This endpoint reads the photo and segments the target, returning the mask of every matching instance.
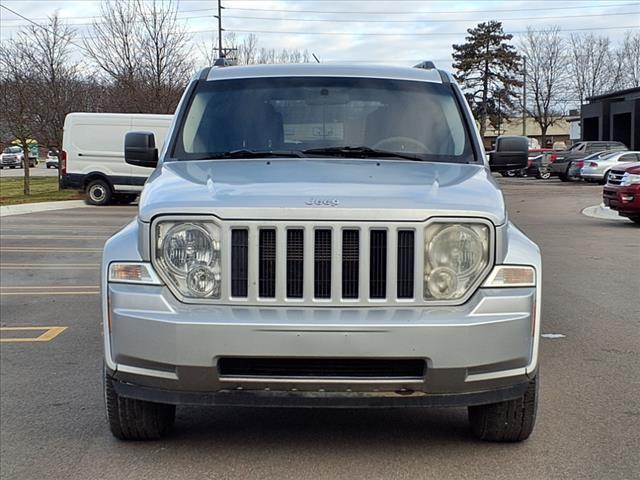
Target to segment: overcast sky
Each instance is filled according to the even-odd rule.
[[[379,62],[410,65],[431,58],[439,66],[449,69],[451,65],[451,44],[463,42],[466,30],[481,21],[501,20],[506,31],[514,34],[514,42],[528,25],[535,27],[558,25],[569,35],[570,30],[592,31],[618,41],[624,33],[624,27],[635,27],[632,31],[640,31],[640,2],[631,0],[564,0],[560,1],[506,0],[444,1],[365,0],[341,1],[315,0],[223,0],[223,29],[236,32],[238,37],[255,31],[261,48],[296,48],[315,53],[322,61]],[[100,1],[84,0],[31,1],[27,0],[0,0],[1,4],[38,23],[55,12],[76,26],[79,37],[91,36],[91,16],[99,15]],[[215,35],[217,0],[181,0],[179,4],[179,16],[196,43],[208,41]],[[0,9],[0,39],[9,37],[27,22],[4,9]]]

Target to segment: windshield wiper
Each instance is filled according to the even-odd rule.
[[[342,147],[331,147],[307,149],[301,152],[305,154],[324,155],[346,157],[373,158],[397,158],[418,161],[423,161],[423,158],[419,155],[376,149],[365,146],[344,146]]]
[[[236,150],[221,152],[214,152],[205,154],[191,159],[192,160],[228,159],[236,159],[245,158],[249,159],[258,158],[289,157],[296,157],[303,158],[307,156],[303,152],[296,150],[259,150],[240,149]]]

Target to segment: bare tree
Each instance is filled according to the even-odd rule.
[[[140,52],[141,73],[143,81],[150,85],[154,95],[145,111],[152,112],[169,112],[178,103],[181,92],[193,69],[193,66],[188,49],[189,38],[183,26],[179,25],[177,17],[177,4],[170,0],[164,1],[160,0],[146,1],[137,0],[137,13],[142,25]]]
[[[592,33],[587,34],[571,34],[570,39],[569,52],[570,50],[569,66],[573,83],[573,90],[580,103],[584,103],[586,98],[607,92],[616,88],[620,83],[621,73],[620,64],[615,57],[609,37],[599,36]]]
[[[565,89],[567,76],[565,52],[565,44],[558,25],[545,28],[527,28],[527,32],[519,47],[527,69],[527,113],[540,127],[542,144],[546,145],[546,136],[548,128],[555,124],[563,116],[563,104],[566,99]]]
[[[136,22],[136,4],[125,0],[104,1],[101,5],[101,18],[93,22],[93,36],[85,40],[84,44],[90,57],[105,74],[116,82],[121,82],[125,84],[131,84],[139,77],[142,40]]]
[[[89,56],[112,84],[113,104],[116,110],[161,113],[173,112],[192,69],[187,32],[177,23],[177,4],[171,0],[130,1],[126,0],[104,0],[101,6],[101,18],[93,23],[94,36],[84,41]]]
[[[256,35],[252,33],[243,38],[241,42],[237,44],[237,51],[238,63],[248,65],[256,63],[257,55],[257,46],[258,40]]]
[[[73,111],[84,110],[86,105],[86,95],[78,64],[71,61],[71,47],[75,33],[66,24],[62,23],[56,14],[50,17],[45,25],[39,26],[32,25],[27,28],[27,32],[31,46],[26,50],[29,69],[41,87],[39,93],[33,100],[38,107],[33,119],[37,121],[37,133],[39,142],[51,147],[61,147],[64,120],[67,114]]]
[[[617,53],[618,61],[620,65],[621,77],[621,86],[627,88],[640,87],[640,33],[634,33],[627,31],[622,43],[619,48]]]
[[[275,49],[258,48],[259,41],[257,35],[252,33],[239,39],[234,32],[224,32],[224,37],[223,42],[226,49],[230,50],[229,58],[241,65],[285,63],[308,63],[310,60],[310,56],[307,50],[301,51],[297,49],[288,50],[284,49],[279,50]],[[217,60],[218,56],[217,34],[213,34],[210,38],[198,44],[197,47],[201,57],[206,64],[211,65]]]
[[[33,73],[29,60],[31,56],[32,45],[26,32],[22,31],[14,38],[3,42],[0,46],[0,111],[4,112],[2,130],[10,137],[3,143],[10,144],[17,140],[23,149],[24,181],[23,191],[25,195],[30,195],[30,167],[29,162],[30,142],[36,135],[36,121],[34,120],[37,110],[34,100],[39,92],[38,84]]]

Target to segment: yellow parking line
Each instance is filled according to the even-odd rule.
[[[0,335],[0,343],[13,343],[36,342],[46,342],[50,341],[56,337],[69,327],[53,326],[31,326],[29,327],[0,327],[0,332],[5,331],[37,331],[44,330],[44,333],[36,337],[26,337],[2,338]]]

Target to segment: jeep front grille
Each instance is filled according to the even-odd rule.
[[[313,224],[311,225],[271,226],[231,225],[227,231],[230,246],[224,250],[229,252],[230,285],[228,296],[230,300],[240,302],[244,301],[271,302],[276,300],[294,303],[299,302],[386,302],[398,300],[410,301],[415,300],[416,270],[414,266],[416,259],[416,231],[413,227],[385,226],[328,226]]]

